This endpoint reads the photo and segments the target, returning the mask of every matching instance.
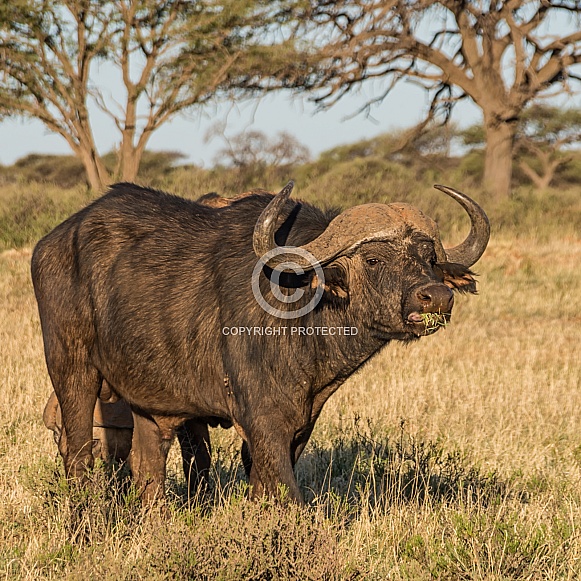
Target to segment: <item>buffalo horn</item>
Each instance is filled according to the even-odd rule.
[[[445,250],[447,258],[449,262],[461,264],[467,267],[471,266],[478,261],[486,249],[490,235],[490,226],[489,221],[484,211],[477,203],[467,196],[459,191],[447,186],[439,185],[433,186],[451,197],[463,207],[469,216],[471,223],[471,228],[469,234],[463,242],[456,246]]]

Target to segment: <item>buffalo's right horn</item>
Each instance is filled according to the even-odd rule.
[[[467,267],[471,266],[478,261],[486,249],[490,236],[490,226],[489,221],[483,209],[473,200],[459,191],[447,186],[439,185],[435,185],[434,187],[456,200],[466,211],[471,221],[471,228],[467,237],[463,242],[456,246],[445,250],[446,255],[449,262],[461,264]]]

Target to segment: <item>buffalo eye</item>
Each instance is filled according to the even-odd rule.
[[[370,258],[366,259],[367,264],[371,266],[375,266],[380,263],[380,260],[376,258]]]
[[[437,259],[435,251],[433,244],[425,243],[421,245],[421,249],[424,255],[427,259],[429,263],[432,267],[437,263]]]

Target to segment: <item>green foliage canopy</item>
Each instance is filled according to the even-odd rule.
[[[2,4],[0,11],[0,115],[26,116],[38,119],[51,131],[61,135],[83,163],[91,186],[97,190],[114,179],[134,180],[137,174],[142,155],[153,132],[180,113],[204,104],[213,99],[256,93],[266,89],[258,80],[276,73],[280,63],[287,60],[294,44],[283,37],[283,28],[288,18],[286,9],[291,0],[211,0],[197,1],[175,0],[17,0]],[[111,118],[119,133],[118,163],[113,173],[108,170],[95,145],[91,103],[96,105]],[[93,81],[96,63],[105,63],[116,70],[123,83],[123,95],[118,103]]]

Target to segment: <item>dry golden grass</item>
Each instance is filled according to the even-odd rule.
[[[214,502],[189,509],[184,505],[184,487],[175,446],[171,452],[168,485],[169,515],[143,511],[122,478],[98,469],[89,492],[67,491],[53,440],[42,424],[41,412],[51,388],[44,364],[40,331],[28,271],[30,251],[7,251],[0,255],[0,516],[0,575],[6,579],[571,579],[581,577],[581,340],[581,240],[572,238],[543,241],[494,239],[477,268],[481,275],[480,295],[458,298],[451,325],[410,346],[391,345],[345,385],[328,403],[296,472],[310,502],[308,509],[247,502],[238,457],[239,443],[233,431],[214,430]]]

